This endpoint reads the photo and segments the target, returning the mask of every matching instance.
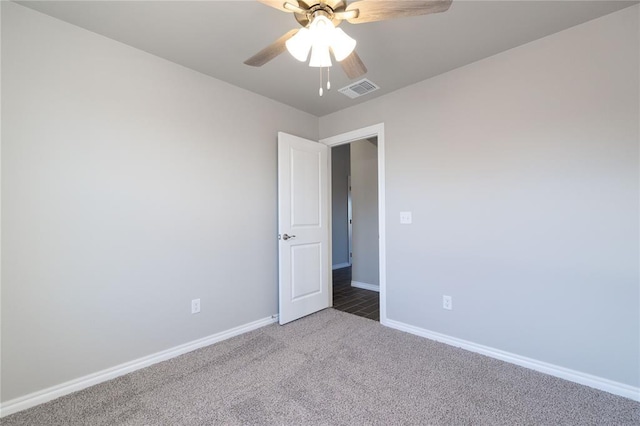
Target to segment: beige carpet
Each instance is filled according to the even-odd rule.
[[[640,404],[633,401],[381,326],[378,322],[329,309],[284,326],[272,325],[127,375],[2,419],[2,425],[257,425],[525,425],[640,425]]]

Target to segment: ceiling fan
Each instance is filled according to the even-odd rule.
[[[428,1],[416,0],[360,0],[347,4],[347,0],[257,0],[284,12],[293,13],[295,18],[302,28],[291,30],[271,44],[244,62],[247,65],[258,67],[265,64],[287,50],[299,61],[306,62],[311,51],[309,67],[331,67],[331,52],[349,78],[354,79],[367,73],[367,68],[354,50],[356,42],[338,27],[343,20],[355,24],[443,12],[449,10],[452,0],[432,0]]]

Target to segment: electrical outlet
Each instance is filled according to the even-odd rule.
[[[447,295],[443,295],[442,304],[443,309],[450,310],[452,310],[453,309],[452,304],[452,297]]]
[[[191,313],[194,314],[199,313],[200,311],[200,299],[193,299],[191,302]]]

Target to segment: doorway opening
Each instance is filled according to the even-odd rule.
[[[333,284],[331,305],[336,309],[379,321],[384,324],[386,320],[386,299],[384,205],[384,124],[377,124],[320,141],[331,148],[330,162],[332,179],[330,200],[331,208],[331,251]]]
[[[338,310],[379,321],[379,268],[378,237],[377,136],[333,147],[331,151],[332,213],[332,259],[333,281],[333,307]]]

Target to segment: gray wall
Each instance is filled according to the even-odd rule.
[[[352,216],[353,220],[352,229],[352,264],[352,280],[377,286],[379,285],[379,252],[378,201],[378,176],[377,145],[368,140],[363,140],[350,143],[351,155]]]
[[[377,123],[385,122],[388,315],[390,319],[635,386],[640,385],[639,228],[639,127],[639,72],[638,5],[617,12],[320,119],[320,131],[323,138]],[[399,225],[400,211],[413,211],[413,225]],[[453,312],[441,308],[443,294],[453,295]]]
[[[317,140],[317,118],[12,3],[2,1],[2,401],[10,399],[277,313],[276,138],[278,130]],[[190,315],[190,300],[201,297],[202,313]]]
[[[348,207],[348,181],[350,170],[350,149],[348,144],[331,148],[332,188],[332,261],[333,265],[339,265],[349,262]]]

